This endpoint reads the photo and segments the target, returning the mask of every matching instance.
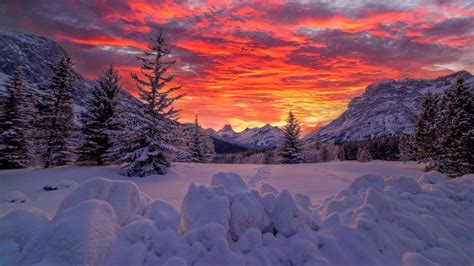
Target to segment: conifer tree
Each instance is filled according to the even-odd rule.
[[[32,136],[33,138],[32,126],[33,118],[35,113],[35,109],[32,101],[32,97],[28,91],[22,70],[19,67],[14,74],[10,77],[5,86],[6,90],[4,94],[0,96],[0,168],[23,168],[28,167],[33,157]]]
[[[436,145],[434,145],[437,137],[435,133],[438,116],[439,102],[436,96],[429,92],[423,97],[422,103],[421,110],[417,118],[415,124],[415,128],[413,136],[413,143],[416,159],[419,162],[429,162],[434,160],[436,153]]]
[[[282,162],[288,164],[303,163],[303,155],[301,151],[301,139],[300,141],[301,132],[299,124],[294,114],[290,111],[288,116],[287,123],[284,129],[284,136],[283,145],[281,151],[281,155],[283,159]]]
[[[140,107],[128,111],[126,105],[114,120],[120,125],[120,130],[116,130],[113,134],[112,146],[109,150],[108,156],[114,158],[118,164],[126,164],[122,169],[121,174],[141,177],[154,174],[165,174],[178,149],[174,144],[175,132],[178,126],[177,121],[179,110],[173,109],[173,103],[184,95],[175,93],[182,87],[166,87],[173,79],[173,75],[165,74],[174,63],[169,59],[170,51],[167,46],[161,32],[152,40],[148,51],[144,51],[144,55],[136,58],[142,63],[140,76],[132,74],[138,88],[139,96],[143,103]]]
[[[63,55],[53,69],[53,73],[48,83],[44,88],[44,92],[41,103],[40,116],[37,125],[39,132],[39,138],[40,144],[39,151],[44,163],[44,167],[64,165],[74,160],[76,141],[77,133],[76,135],[77,125],[75,120],[74,105],[74,101],[75,89],[73,83],[74,79],[74,75],[72,67],[73,64],[69,57]]]
[[[326,162],[330,161],[330,156],[329,151],[327,145],[321,145],[319,152],[319,161],[322,162]]]
[[[112,120],[116,111],[118,102],[117,96],[121,90],[120,79],[118,72],[113,66],[108,67],[99,78],[91,93],[91,95],[86,104],[86,111],[81,114],[81,120],[83,125],[81,131],[81,136],[82,144],[79,150],[79,161],[92,161],[99,165],[103,164],[106,152],[111,146],[111,141],[109,137],[110,132],[116,128]]]
[[[437,158],[437,169],[452,177],[474,172],[474,161],[473,157],[474,145],[474,96],[464,84],[464,80],[459,76],[452,87],[445,91],[441,101],[441,110],[439,119],[437,124],[437,138],[438,136],[437,149],[439,150]]]
[[[414,159],[414,158],[413,137],[410,135],[401,135],[399,138],[399,147],[398,145],[399,153],[399,159],[405,163],[406,162]]]
[[[363,147],[359,149],[357,156],[357,160],[360,162],[367,162],[372,160],[372,157],[369,150],[366,146],[363,146]]]
[[[214,146],[211,139],[208,135],[204,133],[198,122],[198,117],[196,114],[195,120],[191,134],[190,139],[189,149],[190,159],[191,162],[199,162],[201,163],[210,162],[215,158]]]

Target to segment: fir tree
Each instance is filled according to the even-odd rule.
[[[327,145],[321,145],[319,152],[319,161],[322,162],[326,162],[330,161],[330,156],[329,151]]]
[[[367,162],[372,160],[372,157],[369,150],[365,145],[364,147],[360,148],[357,155],[357,160],[360,162]]]
[[[437,149],[439,150],[437,158],[437,169],[453,177],[474,172],[474,161],[473,157],[474,145],[474,98],[467,87],[463,85],[464,80],[458,77],[454,85],[449,89],[445,91],[441,101],[441,110],[439,119],[437,125],[437,132],[438,140]]]
[[[288,116],[287,123],[284,129],[284,138],[281,153],[282,158],[283,158],[282,162],[288,164],[303,163],[303,156],[301,150],[301,139],[300,141],[301,132],[299,124],[294,114],[290,111]]]
[[[142,62],[141,76],[132,73],[132,77],[136,82],[140,98],[144,104],[139,107],[128,111],[126,106],[117,115],[114,122],[120,124],[120,130],[116,130],[113,134],[113,141],[112,146],[109,150],[108,156],[114,158],[116,162],[120,164],[125,163],[121,173],[128,176],[145,176],[155,174],[165,174],[175,156],[177,149],[174,138],[178,126],[177,121],[179,111],[173,108],[173,103],[184,95],[171,96],[181,87],[166,87],[173,79],[173,75],[166,74],[175,61],[168,60],[170,51],[167,47],[161,32],[152,40],[149,51],[145,51],[144,55],[136,58]]]
[[[75,121],[74,102],[75,89],[73,85],[74,77],[72,66],[73,65],[69,57],[64,56],[59,61],[55,67],[54,65],[53,73],[48,83],[44,88],[40,111],[40,117],[37,124],[39,130],[40,150],[40,154],[44,162],[44,167],[64,165],[74,160],[74,151],[77,134],[76,135],[77,126]]]
[[[413,143],[416,159],[419,162],[428,162],[432,161],[436,155],[436,145],[434,145],[437,137],[435,133],[436,127],[436,122],[438,118],[438,114],[437,110],[439,109],[438,104],[439,106],[438,100],[436,96],[429,92],[424,96],[422,103],[421,110],[418,116],[415,123],[415,128],[413,136]]]
[[[198,120],[198,116],[196,114],[192,135],[192,139],[190,147],[191,161],[196,162],[200,162],[204,163],[206,162],[210,162],[215,158],[214,146],[211,138],[205,133],[203,131],[199,124]]]
[[[410,135],[401,135],[399,138],[399,147],[398,145],[399,153],[399,159],[405,163],[406,162],[414,159],[414,158],[413,137]]]
[[[117,96],[121,90],[120,79],[118,71],[111,65],[99,78],[91,93],[91,97],[86,104],[86,111],[81,114],[82,127],[81,134],[82,144],[79,150],[79,161],[92,161],[99,165],[103,164],[106,152],[111,146],[111,142],[109,139],[110,132],[115,129],[112,120],[117,108]]]
[[[32,135],[32,124],[35,111],[31,96],[28,91],[23,72],[19,68],[6,83],[6,92],[0,98],[0,168],[23,168],[28,167],[33,157]]]

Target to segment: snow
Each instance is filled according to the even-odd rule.
[[[292,166],[271,165],[271,175],[262,183],[255,184],[259,191],[241,185],[262,166],[250,165],[223,165],[179,164],[167,175],[125,181],[116,176],[118,167],[64,167],[45,171],[31,169],[0,172],[0,177],[7,181],[1,190],[21,190],[32,199],[24,203],[1,203],[2,210],[17,209],[0,218],[0,264],[35,264],[146,265],[470,265],[474,263],[474,175],[449,181],[439,172],[421,173],[422,166],[388,162],[343,162]],[[51,184],[54,179],[65,180],[69,178],[80,184],[72,193],[69,188],[46,192],[40,189],[46,183]],[[61,195],[62,203],[44,208],[54,217],[51,221],[45,211],[26,209],[32,206],[44,206],[44,198],[59,199]],[[189,183],[184,193],[179,190],[185,180]],[[108,175],[110,179],[90,177]],[[182,201],[172,200],[180,195]],[[179,202],[180,208],[176,208],[175,202]],[[28,178],[36,173],[34,180]],[[173,186],[178,191],[169,191]]]

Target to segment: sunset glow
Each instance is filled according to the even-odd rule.
[[[108,64],[116,65],[123,77],[124,87],[134,94],[135,87],[130,78],[130,72],[137,71],[139,64],[134,58],[147,46],[147,40],[159,27],[163,30],[176,61],[173,71],[176,75],[175,83],[182,85],[185,96],[177,105],[182,110],[181,121],[192,121],[197,113],[203,126],[218,129],[225,124],[232,124],[236,130],[269,124],[282,126],[290,109],[299,118],[306,132],[326,124],[343,112],[352,98],[362,93],[366,85],[388,78],[399,79],[408,77],[431,78],[463,69],[474,72],[474,4],[470,1],[397,1],[396,5],[389,1],[273,1],[204,1],[98,0],[92,1],[57,0],[53,1],[9,1],[0,4],[0,24],[18,30],[42,34],[59,42],[73,58],[78,71],[93,80]]]

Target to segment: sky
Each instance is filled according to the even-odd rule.
[[[95,79],[106,66],[112,64],[119,69],[124,87],[134,94],[136,89],[129,75],[140,68],[136,58],[147,46],[147,40],[161,28],[176,61],[172,70],[176,77],[173,85],[180,84],[186,96],[177,103],[182,121],[192,121],[197,113],[203,126],[218,129],[229,123],[237,130],[269,124],[283,126],[289,110],[294,112],[306,133],[326,124],[343,112],[352,98],[363,93],[366,85],[389,78],[398,79],[410,77],[431,78],[462,70],[474,71],[474,0],[414,0],[406,1],[389,0],[250,1],[89,0],[0,0],[0,26],[45,36],[59,42],[70,54],[78,71],[88,78]]]

